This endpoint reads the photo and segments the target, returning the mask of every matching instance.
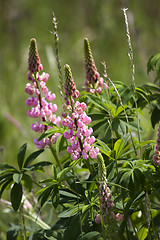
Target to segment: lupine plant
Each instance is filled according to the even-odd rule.
[[[67,63],[64,67],[64,77],[62,73],[58,47],[58,37],[56,17],[53,15],[56,56],[60,82],[59,86],[62,103],[56,105],[56,95],[45,86],[49,78],[49,73],[44,73],[35,38],[31,39],[29,49],[27,81],[26,86],[24,81],[25,92],[30,96],[25,103],[29,108],[27,115],[37,121],[31,124],[31,129],[38,133],[34,141],[35,147],[39,149],[26,157],[27,143],[23,144],[18,151],[17,160],[17,168],[1,162],[0,183],[0,196],[6,208],[13,208],[13,211],[19,213],[19,224],[12,224],[6,235],[6,239],[66,240],[106,239],[111,240],[118,239],[127,240],[136,239],[141,240],[160,239],[160,171],[159,167],[160,157],[160,104],[160,88],[156,81],[160,78],[160,55],[156,54],[148,60],[148,73],[152,70],[157,72],[155,84],[147,84],[139,85],[133,84],[126,86],[123,81],[115,82],[108,76],[104,62],[104,72],[100,74],[97,70],[88,38],[84,38],[84,67],[86,75],[83,88],[78,90],[70,67]],[[140,122],[139,113],[146,109],[150,115],[152,126],[158,129],[157,139],[143,139],[143,122]],[[51,151],[54,161],[50,162],[45,157],[45,151]],[[10,191],[10,201],[4,200],[3,195],[4,191]],[[58,108],[62,105],[61,116],[54,115]],[[43,161],[38,161],[40,154],[43,154]]]

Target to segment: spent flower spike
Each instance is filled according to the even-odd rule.
[[[54,113],[57,111],[57,105],[52,103],[55,99],[56,95],[47,89],[46,82],[47,82],[49,78],[49,74],[44,72],[40,75],[39,71],[43,70],[43,67],[38,53],[37,46],[35,38],[31,39],[29,51],[28,66],[29,72],[27,73],[27,77],[30,82],[26,84],[25,91],[26,93],[30,95],[30,96],[25,102],[28,107],[31,109],[27,111],[27,115],[30,117],[35,118],[38,120],[36,122],[31,124],[31,129],[35,131],[36,132],[42,133],[46,131],[49,127],[43,124],[44,121],[48,121],[57,125],[59,125],[61,118],[56,116]],[[39,141],[38,142],[38,138],[34,139],[34,142],[39,149],[43,148],[47,145],[50,145],[49,146],[53,143],[55,143],[60,134],[59,133],[55,133],[52,137],[53,138],[45,138]]]
[[[84,41],[84,59],[85,65],[86,77],[86,81],[84,82],[85,88],[86,91],[92,93],[90,94],[94,94],[96,92],[100,94],[102,94],[101,93],[103,89],[103,79],[98,72],[93,58],[89,42],[87,38],[85,38]]]
[[[159,121],[159,125],[157,133],[157,137],[156,144],[154,148],[155,154],[153,156],[153,161],[155,165],[159,165],[160,159],[160,123]]]
[[[69,66],[70,65],[65,65],[65,75],[64,90],[65,94],[66,108],[69,112],[61,114],[64,118],[61,122],[62,125],[67,128],[65,132],[64,133],[64,137],[69,140],[68,141],[70,146],[67,149],[68,153],[71,154],[71,158],[72,160],[76,160],[80,158],[81,157],[84,159],[88,159],[89,157],[93,159],[97,157],[99,150],[97,147],[92,146],[92,145],[95,141],[95,137],[90,135],[93,133],[93,129],[88,127],[88,126],[91,122],[91,118],[86,115],[85,111],[87,107],[85,103],[83,102],[81,103],[78,101],[75,102],[75,99],[79,97],[79,92],[76,88],[76,85],[73,78],[71,70]]]

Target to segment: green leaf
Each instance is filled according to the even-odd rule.
[[[52,198],[52,203],[55,209],[56,207],[57,209],[58,203],[59,205],[59,200],[60,196],[58,186],[55,186],[53,191]]]
[[[144,227],[141,227],[137,234],[139,239],[141,240],[145,240],[148,234],[148,229],[147,228],[143,226]]]
[[[18,163],[20,171],[23,165],[24,160],[27,147],[27,145],[25,142],[24,146],[23,144],[19,150],[17,158]]]
[[[93,134],[94,136],[98,136],[100,134],[104,134],[105,131],[108,125],[108,124],[107,120],[103,120],[105,121],[101,121],[97,123],[93,126]]]
[[[50,196],[51,198],[51,193],[53,190],[55,186],[54,185],[50,185],[52,186],[47,187],[44,189],[42,189],[42,191],[38,199],[39,201],[41,198],[41,207],[46,203],[49,198]]]
[[[22,178],[23,174],[19,173],[15,173],[14,175],[13,173],[13,180],[16,181],[14,182],[18,184],[18,182],[19,184]]]
[[[49,129],[38,138],[38,141],[42,140],[43,138],[50,137],[54,134],[57,133],[63,133],[62,130],[61,130],[58,128],[51,128]]]
[[[108,111],[108,109],[104,104],[101,99],[93,95],[91,95],[87,94],[88,99],[96,106],[99,108],[97,109],[102,109],[106,111]]]
[[[64,144],[65,139],[63,135],[61,135],[57,138],[56,145],[56,151],[58,155],[59,153],[62,149]]]
[[[11,190],[11,200],[12,206],[15,212],[16,211],[19,209],[21,203],[22,197],[22,185],[19,183],[20,184],[14,183],[14,185]]]
[[[105,117],[106,119],[106,113],[92,113],[90,114],[87,115],[92,119],[92,121],[100,120],[98,121],[103,120],[104,120]]]
[[[130,107],[127,105],[122,105],[124,106],[119,106],[117,110],[116,111],[115,117],[116,116],[117,116],[125,110],[123,109],[126,109]]]
[[[156,104],[158,109],[160,110],[160,97],[158,98],[157,99],[157,104]]]
[[[28,191],[30,192],[32,189],[32,178],[28,175],[27,174],[23,174],[23,176],[21,182],[27,190]]]
[[[117,160],[120,156],[121,151],[124,145],[124,139],[119,139],[115,142],[114,147],[114,149],[116,153],[116,158]]]
[[[28,165],[32,163],[44,150],[45,149],[40,149],[42,150],[39,150],[35,152],[33,152],[33,153],[29,155],[24,164],[24,168],[28,167]]]
[[[70,223],[66,229],[64,233],[64,237],[63,239],[69,240],[73,240],[77,239],[81,232],[81,223],[79,214],[75,215],[77,216],[72,217]]]
[[[71,167],[67,167],[65,168],[57,174],[57,177],[58,181],[62,181],[63,176],[70,171]]]
[[[33,171],[36,170],[44,168],[43,167],[51,165],[53,163],[46,161],[42,161],[40,162],[30,166],[24,170],[28,170]]]
[[[155,126],[158,122],[159,124],[160,118],[160,111],[157,107],[157,105],[152,112],[151,117],[151,119],[152,127],[155,128]]]
[[[84,239],[82,240],[94,240],[94,238],[96,240],[99,235],[100,237],[100,233],[96,231],[93,231],[88,233],[84,235],[82,236],[84,237],[80,238],[80,240]],[[95,237],[96,237],[97,238],[95,238]]]
[[[117,118],[114,118],[112,124],[112,129],[120,135],[123,136],[125,133],[126,135],[126,129],[125,122]]]
[[[60,218],[66,218],[70,217],[74,215],[83,208],[84,205],[83,204],[79,204],[77,207],[77,205],[72,207],[73,208],[70,208],[62,212],[57,216]]]
[[[61,190],[59,191],[61,195],[71,198],[76,198],[74,199],[81,198],[75,194],[71,193],[66,190]]]
[[[0,169],[4,170],[5,169],[14,170],[16,169],[12,166],[7,164],[0,163]]]
[[[147,73],[149,73],[152,69],[153,71],[155,67],[157,62],[160,58],[160,53],[158,53],[156,54],[151,57],[150,58],[147,65]]]
[[[10,178],[3,182],[4,183],[1,188],[0,193],[0,198],[1,198],[3,193],[6,188],[8,188],[8,186],[12,184],[13,180],[11,176]]]
[[[101,145],[100,146],[107,151],[111,151],[111,149],[106,145],[108,144],[106,144],[102,141],[98,139],[97,138],[97,142]]]

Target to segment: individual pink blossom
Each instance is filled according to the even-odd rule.
[[[119,213],[117,213],[116,216],[116,221],[118,222],[123,220],[123,215]]]
[[[101,215],[99,214],[97,214],[95,219],[95,223],[100,224],[101,222]]]

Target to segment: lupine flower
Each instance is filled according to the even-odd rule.
[[[101,93],[103,89],[103,79],[98,72],[93,58],[91,50],[88,39],[86,37],[84,40],[84,55],[85,65],[86,77],[86,81],[84,82],[85,88],[86,91],[92,93],[90,94],[94,94],[96,92],[100,94],[102,94]]]
[[[111,193],[110,189],[107,185],[106,170],[104,160],[101,154],[99,154],[97,155],[98,161],[98,168],[99,180],[100,184],[99,187],[100,203],[100,207],[103,214],[103,218],[106,223],[107,219],[109,222],[109,219],[117,221],[121,221],[123,218],[122,214],[118,213],[115,216],[115,213],[113,211],[113,202],[111,198]],[[99,215],[100,214],[98,214],[95,219],[95,222],[98,223]]]
[[[70,67],[67,65],[65,65],[65,84],[64,82],[65,94],[66,108],[68,111],[68,113],[63,113],[62,115],[64,118],[61,122],[62,125],[67,128],[65,132],[64,133],[64,137],[69,140],[68,141],[70,145],[67,149],[68,153],[71,154],[71,158],[72,160],[76,160],[80,158],[81,157],[84,159],[88,159],[89,157],[93,159],[96,158],[99,151],[99,149],[92,146],[91,145],[95,142],[95,138],[90,135],[93,133],[93,129],[88,127],[88,126],[91,122],[91,118],[87,116],[87,114],[83,111],[85,111],[87,107],[85,103],[83,102],[81,103],[78,101],[75,102],[75,99],[79,97],[79,92],[76,88],[76,87],[71,71]]]
[[[155,165],[159,165],[160,159],[160,122],[159,125],[157,133],[157,137],[158,137],[156,141],[156,144],[154,148],[155,154],[153,156],[153,161]]]
[[[74,99],[78,98],[79,96],[79,92],[76,88],[76,85],[73,78],[71,70],[69,66],[69,65],[66,64],[65,67],[65,81],[64,86],[65,100],[67,105],[72,105],[74,103]]]
[[[29,51],[28,66],[29,72],[27,73],[27,77],[30,82],[26,84],[25,91],[26,93],[30,95],[30,96],[25,102],[28,107],[31,109],[27,111],[27,115],[30,117],[35,118],[38,120],[36,122],[31,124],[31,128],[36,132],[42,133],[48,129],[49,127],[45,126],[42,122],[47,121],[54,123],[54,124],[59,125],[61,118],[56,116],[54,113],[57,111],[57,105],[52,103],[56,97],[56,95],[47,89],[46,82],[47,82],[49,78],[49,74],[44,72],[40,75],[40,72],[43,68],[38,52],[37,48],[36,41],[35,39],[31,39],[31,41]],[[38,138],[34,139],[34,142],[39,149],[43,148],[47,145],[52,145],[50,144],[55,143],[60,134],[58,133],[57,133],[52,136],[52,138],[45,138],[39,141],[38,142]]]

